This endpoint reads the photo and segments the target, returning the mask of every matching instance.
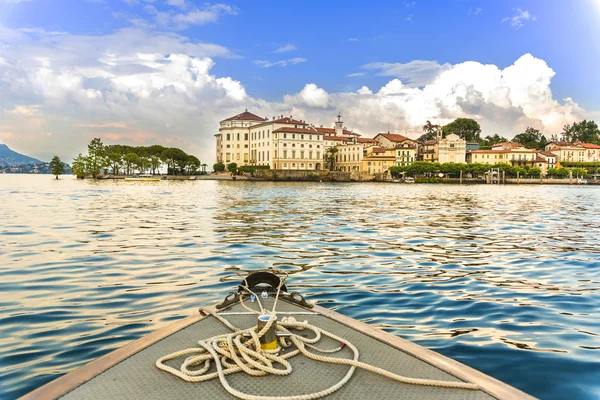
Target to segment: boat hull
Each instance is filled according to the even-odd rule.
[[[297,320],[305,320],[348,339],[360,349],[360,360],[402,375],[454,381],[463,381],[477,384],[481,389],[476,391],[461,389],[435,388],[403,384],[359,369],[345,387],[327,397],[340,399],[367,398],[390,399],[412,398],[477,399],[532,399],[527,394],[458,362],[381,330],[330,310],[318,306],[308,309],[281,299],[277,308],[283,317],[285,313],[293,314]],[[47,384],[25,396],[26,400],[57,398],[71,399],[84,398],[124,398],[143,397],[147,400],[157,398],[188,398],[191,392],[198,398],[232,398],[221,386],[218,379],[200,383],[188,383],[156,368],[153,363],[159,357],[181,349],[195,346],[198,340],[229,332],[226,328],[207,312],[200,310],[187,317],[123,347]],[[316,362],[299,355],[291,359],[294,370],[289,377],[272,376],[252,377],[235,374],[230,378],[235,386],[257,390],[252,394],[285,396],[301,392],[310,393],[320,386],[330,386],[348,371],[348,365],[333,365]],[[238,302],[221,310],[211,306],[210,311],[218,313],[240,328],[249,327],[256,319],[256,315],[248,315]],[[336,343],[325,343],[324,348],[331,348]],[[404,397],[403,392],[412,396]]]

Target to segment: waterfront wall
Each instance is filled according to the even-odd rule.
[[[292,170],[261,169],[253,171],[253,178],[264,180],[283,181],[326,181],[349,182],[351,181],[351,173],[349,172],[330,171],[324,170],[320,171],[308,170]]]

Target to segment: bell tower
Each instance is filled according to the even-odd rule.
[[[342,136],[343,134],[343,122],[341,119],[341,115],[342,114],[338,113],[337,120],[335,123],[335,135],[338,136]]]

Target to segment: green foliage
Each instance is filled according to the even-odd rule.
[[[112,153],[108,154],[108,159],[111,166],[113,175],[118,175],[123,163],[123,158],[121,153],[115,152],[110,152]]]
[[[222,162],[218,162],[213,165],[213,171],[216,172],[223,172],[225,170],[225,166]]]
[[[574,125],[566,124],[563,128],[562,139],[568,142],[574,142],[579,141],[589,143],[600,144],[600,130],[596,122],[592,121],[582,120],[584,121],[572,123]]]
[[[134,171],[134,167],[139,163],[139,158],[140,158],[137,154],[133,152],[129,152],[123,156],[123,161],[125,165],[126,169],[126,174],[129,175]]]
[[[233,173],[234,175],[237,171],[237,163],[233,162],[228,164],[227,165],[227,169],[228,171]]]
[[[438,129],[440,129],[440,125],[436,125],[432,124],[429,120],[423,125],[423,130],[424,134],[418,138],[418,141],[422,143],[426,141],[436,139],[436,134]]]
[[[497,134],[495,134],[490,136],[490,135],[486,136],[483,140],[479,141],[482,149],[490,148],[495,145],[499,143],[506,142],[509,140]]]
[[[600,162],[574,162],[562,161],[560,162],[561,166],[569,168],[577,167],[586,168],[586,169],[591,168],[596,168],[600,167]]]
[[[306,179],[310,181],[316,181],[320,179],[320,176],[311,172],[310,172],[306,174]]]
[[[562,167],[558,169],[556,169],[555,176],[560,177],[565,177],[569,176],[569,169]]]
[[[51,161],[50,164],[51,173],[56,176],[57,180],[59,175],[63,174],[64,170],[64,164],[63,164],[58,156],[54,156]]]
[[[536,167],[530,167],[528,171],[528,175],[536,177],[540,177],[541,173],[542,172],[540,168]]]
[[[544,135],[538,130],[529,126],[524,132],[519,134],[514,137],[512,141],[520,144],[527,148],[532,148],[536,149],[543,150],[546,145],[548,141]]]
[[[82,156],[81,152],[73,161],[71,169],[73,174],[78,178],[83,178],[86,176],[87,170],[87,157]]]
[[[248,173],[253,174],[254,170],[270,169],[270,166],[266,165],[262,166],[252,166],[246,165],[248,166],[241,166],[237,168],[238,175],[239,174]]]
[[[100,138],[94,138],[88,145],[88,151],[86,167],[86,173],[96,179],[99,174],[100,176],[101,169],[107,167],[107,161],[106,152],[103,144]]]
[[[439,179],[435,177],[419,177],[421,178],[416,178],[415,181],[417,183],[439,183]]]
[[[332,172],[335,168],[336,156],[339,151],[338,147],[334,146],[327,149],[327,155],[326,157],[327,163],[329,167],[328,169]]]
[[[585,169],[581,168],[572,168],[571,171],[574,177],[578,177],[577,178],[586,176],[588,173],[589,172]]]
[[[457,119],[443,127],[444,136],[451,134],[455,134],[464,139],[468,142],[481,142],[480,132],[481,134],[481,128],[478,122],[472,119],[468,118],[457,118]]]

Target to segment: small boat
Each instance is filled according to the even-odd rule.
[[[135,175],[133,176],[124,178],[124,181],[138,181],[136,182],[145,181],[161,181],[162,177],[156,177],[153,175]]]
[[[39,399],[197,399],[309,400],[323,397],[339,399],[534,399],[523,392],[449,358],[369,325],[310,303],[298,292],[288,290],[285,279],[268,272],[256,272],[249,275],[219,304],[198,310],[191,315],[106,355],[25,395],[24,400]]]
[[[404,179],[404,183],[415,183],[415,179],[412,177],[407,177]]]

